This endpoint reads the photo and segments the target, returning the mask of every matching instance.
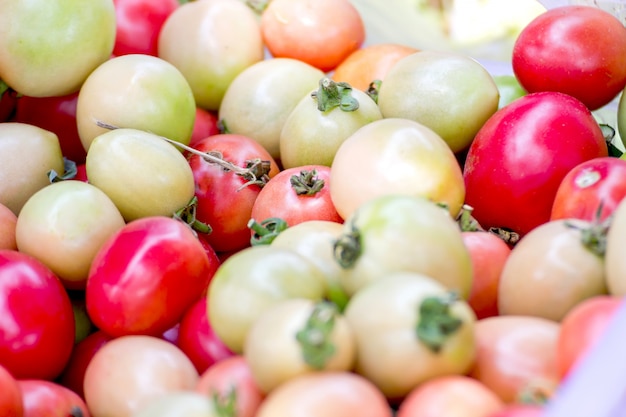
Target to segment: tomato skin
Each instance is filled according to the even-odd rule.
[[[195,183],[195,195],[198,199],[196,216],[199,221],[206,223],[212,227],[212,232],[206,236],[206,241],[218,252],[237,250],[249,246],[250,242],[250,231],[247,226],[254,203],[261,189],[258,185],[253,184],[244,186],[248,180],[232,171],[228,171],[216,164],[208,162],[197,155],[191,155],[189,160]],[[270,162],[270,171],[268,175],[271,178],[279,172],[279,168],[275,161],[263,147],[252,139],[246,136],[234,134],[220,134],[205,138],[196,144],[195,149],[202,152],[219,152],[225,160],[239,167],[246,167],[246,161],[258,159]]]
[[[593,346],[599,339],[622,302],[622,297],[600,295],[583,301],[571,310],[562,320],[557,344],[558,354],[558,370],[561,378],[565,378],[582,358]]]
[[[488,415],[487,417],[541,417],[543,414],[543,407],[539,405],[514,404],[507,406],[503,409],[493,414]]]
[[[557,91],[571,95],[579,99],[591,110],[597,109],[610,102],[626,86],[626,30],[620,20],[598,7],[570,5],[552,9],[538,16],[526,26],[516,39],[513,50],[512,60],[513,70],[523,87],[529,92],[548,91]]]
[[[187,225],[168,217],[153,216],[144,218],[128,223],[103,244],[93,260],[86,287],[87,310],[95,325],[112,336],[120,336],[130,334],[160,335],[178,322],[190,305],[201,297],[211,279],[209,262],[203,247]]]
[[[193,129],[189,144],[190,147],[195,147],[196,144],[206,137],[216,135],[220,133],[218,116],[216,111],[210,111],[197,107],[196,112]]]
[[[34,417],[60,415],[58,416],[78,415],[77,409],[80,410],[81,416],[86,417],[91,416],[84,401],[84,400],[71,390],[55,382],[45,380],[29,379],[18,380],[19,386],[22,392],[24,405],[24,412],[23,417]]]
[[[2,394],[0,397],[0,415],[7,417],[23,417],[23,396],[17,381],[4,366],[0,365],[0,391]]]
[[[0,250],[0,335],[0,363],[17,379],[32,378],[52,380],[60,374],[69,359],[74,344],[75,324],[71,301],[60,280],[48,268],[31,256],[12,250]]]
[[[116,33],[115,42],[112,53],[116,56],[131,54],[144,54],[158,56],[158,37],[161,28],[167,18],[179,5],[178,0],[114,0],[116,23]]]
[[[604,220],[611,214],[626,195],[626,183],[624,179],[626,175],[626,160],[612,157],[599,157],[584,162],[571,169],[563,179],[557,190],[554,200],[551,213],[551,219],[558,219],[575,218],[590,221],[596,220],[600,221]]]
[[[470,146],[464,166],[464,177],[466,189],[466,203],[474,208],[472,214],[484,228],[497,227],[510,229],[522,235],[539,225],[549,220],[554,197],[561,181],[572,168],[585,161],[598,157],[608,156],[608,150],[601,129],[591,113],[579,100],[559,92],[538,92],[521,97],[498,111],[483,125]]]
[[[271,217],[281,218],[290,226],[309,220],[324,220],[342,223],[343,219],[337,212],[330,196],[330,167],[319,165],[308,165],[284,169],[269,181],[261,190],[252,208],[251,218],[260,222]],[[300,177],[302,172],[315,173],[312,177],[314,182],[323,181],[323,187],[312,195],[304,194],[298,194],[291,182],[292,176]]]

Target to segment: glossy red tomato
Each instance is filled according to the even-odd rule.
[[[52,381],[32,379],[17,380],[23,396],[24,412],[23,417],[62,416],[76,416],[89,417],[90,415],[84,400],[73,391],[57,383]]]
[[[219,134],[205,138],[196,144],[195,149],[202,152],[209,153],[221,158],[233,167],[226,170],[223,165],[214,162],[210,162],[198,155],[190,155],[189,162],[195,179],[195,194],[198,199],[196,216],[198,220],[211,226],[212,232],[206,236],[206,241],[218,252],[237,250],[249,246],[250,232],[247,225],[250,218],[253,205],[261,189],[260,185],[249,182],[254,179],[243,174],[249,164],[256,164],[259,169],[261,161],[266,161],[268,170],[267,174],[256,176],[263,183],[279,172],[279,167],[269,153],[256,141],[246,136],[234,134]]]
[[[129,54],[146,54],[154,56],[158,56],[158,37],[162,26],[167,18],[179,5],[178,0],[114,0],[116,23],[116,34],[113,55],[117,56]]]
[[[538,16],[526,26],[517,38],[513,48],[512,63],[514,72],[520,83],[528,92],[549,91],[558,91],[576,97],[592,110],[596,109],[608,103],[620,93],[626,84],[626,30],[622,22],[608,12],[597,7],[589,6],[571,5],[552,9]]]
[[[191,305],[202,296],[211,277],[209,261],[202,245],[186,224],[168,217],[152,216],[139,219],[126,224],[104,244],[93,259],[86,288],[86,303],[89,316],[98,328],[113,336],[132,334],[159,335],[176,324]]]
[[[70,357],[74,343],[75,333],[75,324],[71,301],[60,280],[48,268],[31,256],[12,250],[0,250],[0,363],[16,378],[54,379],[61,373]]]
[[[4,366],[0,365],[0,391],[3,395],[0,395],[0,415],[7,417],[23,417],[23,397],[17,381]]]
[[[196,110],[196,116],[194,121],[194,125],[189,144],[189,146],[193,147],[201,140],[209,136],[216,135],[220,133],[218,116],[216,112],[197,107]]]
[[[571,169],[563,179],[557,190],[552,207],[551,219],[577,218],[589,221],[604,220],[611,214],[626,195],[626,160],[613,157],[599,157],[584,162]]]
[[[343,219],[336,210],[330,196],[330,167],[321,165],[307,165],[285,169],[270,180],[260,192],[252,208],[251,217],[259,222],[271,218],[279,218],[285,221],[289,227],[308,220],[324,220],[342,223]]]
[[[608,155],[608,149],[602,132],[592,113],[578,100],[568,95],[555,92],[540,92],[526,95],[499,110],[483,125],[470,146],[464,166],[464,176],[466,188],[466,203],[474,208],[472,214],[484,228],[495,227],[509,229],[524,235],[535,227],[549,220],[553,201],[558,187],[565,175],[577,165],[591,159]]]
[[[37,97],[21,96],[17,101],[16,111],[14,121],[31,124],[55,133],[58,137],[63,155],[77,164],[81,164],[85,162],[86,156],[86,151],[79,137],[76,119],[76,113],[78,97],[78,92],[67,95],[48,97]]]

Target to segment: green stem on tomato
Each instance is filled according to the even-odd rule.
[[[231,387],[225,394],[221,394],[219,391],[215,390],[211,393],[211,400],[213,403],[214,408],[216,412],[218,417],[237,417],[237,392],[235,386],[231,386]]]
[[[429,348],[432,352],[437,353],[441,351],[449,337],[458,331],[463,324],[462,320],[452,314],[450,307],[459,299],[457,294],[453,292],[449,292],[447,296],[441,297],[436,296],[425,298],[421,303],[419,307],[419,319],[416,328],[416,332],[417,338]]]
[[[194,195],[187,205],[174,212],[172,217],[176,220],[178,220],[187,225],[196,233],[206,234],[206,235],[210,234],[212,230],[211,226],[196,219],[197,204],[198,200]]]
[[[362,251],[361,238],[361,232],[355,227],[354,223],[351,223],[351,230],[348,232],[341,235],[333,244],[333,254],[334,258],[342,268],[347,269],[352,268],[361,255]]]
[[[369,85],[366,91],[365,91],[368,96],[376,103],[378,103],[378,99],[380,88],[382,84],[382,80],[373,80]]]
[[[267,245],[271,243],[281,232],[287,229],[288,225],[283,219],[273,217],[264,220],[259,223],[254,219],[250,219],[247,224],[247,226],[253,233],[250,242],[252,246]]]
[[[320,80],[318,89],[312,93],[312,97],[317,100],[317,107],[319,111],[324,112],[330,111],[338,107],[343,111],[349,112],[357,110],[359,107],[359,101],[352,96],[352,88],[347,82],[336,82],[327,77],[325,77]]]
[[[293,189],[297,195],[308,195],[306,196],[314,195],[321,191],[325,185],[325,181],[317,177],[317,172],[314,168],[313,170],[304,170],[300,171],[299,175],[292,175],[290,178],[290,183]]]
[[[332,303],[323,301],[316,304],[307,321],[305,327],[298,331],[296,335],[296,339],[300,344],[304,361],[310,366],[315,369],[320,370],[324,368],[328,360],[334,355],[336,348],[330,339],[334,326],[337,313],[337,307]]]

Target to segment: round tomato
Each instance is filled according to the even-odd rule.
[[[516,39],[512,54],[512,62],[513,70],[521,85],[529,92],[550,91],[558,91],[575,97],[581,101],[592,111],[607,104],[618,95],[626,85],[626,29],[621,21],[607,11],[588,5],[569,5],[551,9],[539,15],[524,28]]]
[[[132,221],[120,229],[103,244],[92,262],[86,286],[86,299],[89,316],[98,328],[113,336],[132,334],[159,335],[176,324],[190,306],[204,294],[211,278],[211,268],[203,247],[189,227],[181,222],[167,217],[154,216]]]
[[[15,378],[22,379],[31,378],[52,380],[60,375],[70,357],[74,343],[75,333],[75,324],[71,301],[60,280],[42,263],[29,255],[11,250],[0,250],[0,365],[4,366]]]
[[[56,416],[78,416],[89,417],[90,415],[84,400],[75,392],[57,383],[52,381],[33,379],[22,379],[17,381],[23,396],[24,412],[23,417]]]
[[[485,229],[493,227],[511,230],[522,235],[539,225],[549,220],[555,195],[561,181],[572,168],[586,160],[609,155],[602,131],[592,114],[580,101],[566,94],[555,92],[538,92],[521,97],[498,111],[483,125],[470,146],[464,166],[464,175],[466,190],[466,203],[473,208],[472,214]]]
[[[558,188],[551,208],[551,219],[560,219],[575,218],[584,220],[601,222],[611,215],[617,206],[626,195],[626,160],[608,156],[595,158],[581,163],[570,170],[563,179]]]

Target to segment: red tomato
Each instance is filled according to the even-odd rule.
[[[86,369],[95,353],[106,343],[113,338],[102,331],[97,330],[75,345],[70,358],[63,372],[60,377],[59,382],[62,385],[73,391],[84,399],[83,381]]]
[[[128,223],[108,240],[100,249],[93,260],[86,286],[86,302],[89,315],[96,327],[113,336],[132,334],[160,335],[178,322],[186,311],[206,290],[211,277],[209,261],[202,245],[186,224],[168,217],[153,216],[142,218]]]
[[[158,37],[162,26],[167,18],[179,5],[178,0],[114,0],[116,23],[116,34],[113,55],[117,56],[129,54],[146,54],[154,56],[158,56]]]
[[[90,415],[84,400],[73,391],[55,382],[45,380],[30,379],[26,380],[17,380],[23,396],[24,412],[23,417],[62,416],[76,416],[89,417]]]
[[[0,396],[0,415],[4,417],[23,417],[23,396],[17,381],[4,366],[0,365],[0,392],[2,393]]]
[[[204,138],[215,135],[220,134],[219,124],[219,120],[216,112],[203,109],[204,108],[196,107],[196,115],[190,141],[189,146],[193,147]]]
[[[217,362],[212,365],[200,375],[195,391],[205,395],[210,395],[217,392],[223,398],[228,398],[228,395],[234,392],[235,396],[236,417],[254,417],[261,403],[265,396],[255,382],[252,376],[251,370],[244,357],[240,355],[235,355]]]
[[[597,7],[570,5],[551,9],[538,16],[525,27],[517,38],[513,48],[512,63],[514,72],[520,83],[528,92],[549,91],[557,91],[571,95],[582,101],[591,111],[606,105],[621,92],[626,84],[626,29],[618,18]]]
[[[75,323],[71,301],[60,280],[43,264],[31,256],[12,250],[0,250],[0,363],[16,378],[54,379],[62,372],[71,354],[75,337]]]
[[[219,338],[213,330],[208,321],[207,310],[207,298],[203,297],[191,306],[184,315],[180,322],[176,344],[187,356],[197,369],[198,373],[202,373],[213,364],[233,355],[231,351]]]
[[[10,121],[14,115],[16,107],[18,95],[15,91],[9,88],[5,84],[0,81],[0,122]]]
[[[260,222],[269,218],[279,218],[285,221],[289,227],[308,220],[324,220],[342,223],[343,219],[337,212],[331,199],[329,186],[330,176],[330,167],[319,165],[307,165],[285,169],[270,180],[260,192],[252,208],[251,218]]]
[[[498,315],[498,292],[500,277],[506,261],[511,251],[510,246],[505,243],[500,237],[492,233],[481,231],[463,231],[462,236],[463,240],[470,254],[473,270],[473,277],[471,289],[468,302],[476,314],[478,319]]]
[[[557,344],[558,354],[558,370],[561,378],[565,378],[574,367],[599,339],[615,313],[623,301],[622,297],[603,295],[590,298],[582,302],[572,309],[562,320]]]
[[[14,120],[17,122],[28,123],[55,133],[58,137],[62,152],[64,156],[77,164],[81,164],[85,162],[86,156],[86,151],[79,137],[76,119],[76,113],[78,98],[78,92],[67,95],[48,97],[37,97],[21,96],[17,102],[16,111]]]
[[[591,221],[598,220],[602,221],[608,217],[626,195],[626,160],[608,156],[591,159],[580,164],[571,169],[563,179],[557,190],[552,207],[551,219],[559,219],[576,218]]]
[[[206,236],[206,241],[218,252],[237,250],[250,245],[250,231],[247,226],[254,203],[261,189],[260,185],[250,183],[251,179],[231,169],[226,169],[222,166],[194,154],[190,156],[189,161],[195,180],[195,194],[198,199],[196,216],[198,220],[211,226],[212,232]],[[245,171],[246,166],[253,161],[268,161],[269,171],[264,178],[257,178],[264,183],[279,172],[279,167],[269,153],[257,142],[246,136],[234,134],[219,134],[202,139],[195,147],[198,151],[220,156],[238,171]]]
[[[568,95],[555,92],[541,92],[529,94],[516,100],[498,111],[483,125],[470,146],[464,166],[464,176],[466,188],[466,203],[474,208],[472,214],[484,228],[498,227],[508,229],[523,235],[535,227],[549,220],[553,201],[558,187],[565,175],[578,164],[591,159],[608,155],[608,149],[602,132],[592,113],[578,100]]]

